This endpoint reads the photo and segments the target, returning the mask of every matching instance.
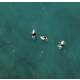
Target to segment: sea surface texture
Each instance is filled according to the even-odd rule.
[[[47,79],[52,78],[76,78],[80,78],[80,3],[0,3],[0,78],[20,78],[18,79],[25,78],[29,78],[33,79],[38,78],[40,79],[45,78]],[[59,50],[57,46],[60,40],[65,40],[66,44],[63,49]],[[35,29],[37,34],[37,38],[34,40],[32,39],[31,34],[33,28]],[[40,35],[46,35],[48,36],[48,40],[47,42],[43,41],[40,40]]]

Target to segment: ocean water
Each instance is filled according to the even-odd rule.
[[[80,3],[0,3],[0,78],[29,78],[33,79],[38,78],[42,79],[43,78],[61,78],[80,78]],[[66,44],[64,48],[61,50],[58,49],[57,45],[60,40],[65,40]],[[32,40],[31,36],[31,32],[33,28],[36,30],[37,35],[37,39],[33,40]],[[41,41],[39,37],[41,35],[47,35],[49,40],[46,42]]]

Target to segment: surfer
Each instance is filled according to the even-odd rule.
[[[59,41],[58,48],[61,49],[65,46],[65,41],[63,39],[60,43]]]
[[[43,35],[41,35],[40,38],[42,41],[48,41],[48,37]]]
[[[35,39],[36,37],[36,32],[34,28],[32,31],[32,39]]]

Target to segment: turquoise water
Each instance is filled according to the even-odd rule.
[[[80,78],[80,43],[79,45],[80,39],[80,35],[79,37],[80,31],[80,3],[0,3],[0,78]],[[59,50],[57,47],[58,42],[63,39],[66,41],[66,46],[63,48],[65,49]],[[37,39],[33,41],[31,37],[31,32],[33,28],[35,28],[37,33]],[[43,34],[48,35],[48,42],[42,42],[39,38],[40,34],[41,36]]]

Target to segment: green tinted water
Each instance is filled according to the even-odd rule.
[[[80,38],[79,33],[80,35],[80,3],[0,3],[0,78],[80,78],[80,48],[79,41],[80,43]],[[57,45],[60,40],[62,40],[63,38],[66,42],[67,43],[64,49],[62,50],[58,50]],[[31,37],[31,32],[33,28],[35,28],[37,33],[38,39],[37,39],[33,41]],[[42,34],[48,35],[48,39],[49,38],[48,42],[42,42],[39,38],[39,36]]]

